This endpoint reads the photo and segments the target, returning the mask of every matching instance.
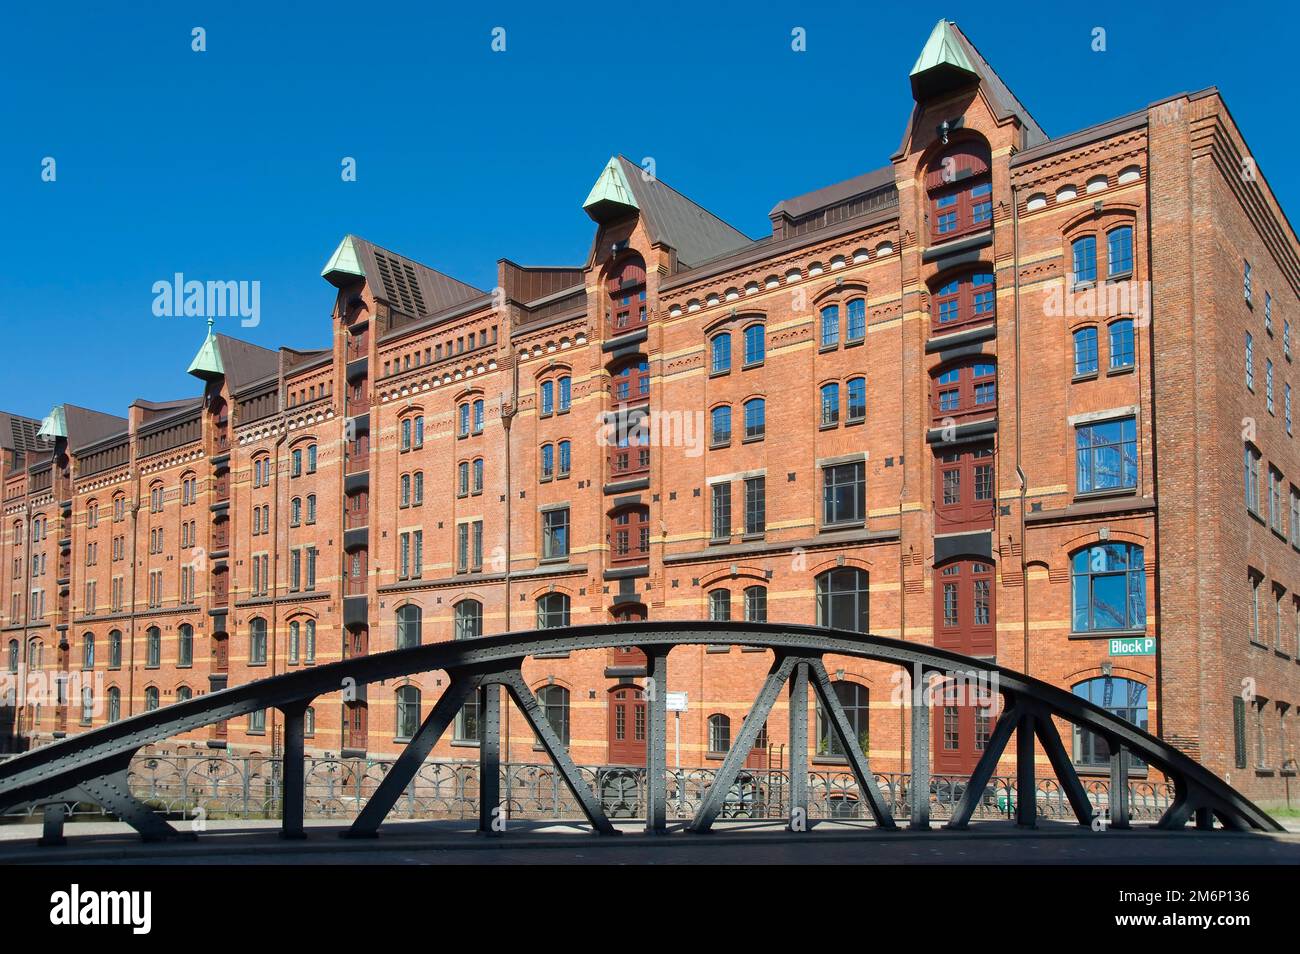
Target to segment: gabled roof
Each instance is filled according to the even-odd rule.
[[[322,277],[338,288],[363,277],[373,294],[395,310],[416,318],[432,315],[483,296],[487,293],[413,260],[373,244],[357,236],[349,234],[345,236],[330,258],[322,272]]]
[[[665,244],[676,250],[680,267],[687,267],[753,244],[753,240],[720,218],[681,194],[658,178],[645,175],[642,169],[625,156],[619,155],[609,160],[583,206],[595,222],[602,223],[633,211],[639,212],[653,241]]]
[[[222,334],[215,334],[214,339],[219,351],[226,379],[232,394],[249,384],[278,374],[278,352]]]
[[[0,448],[8,450],[27,452],[45,449],[46,444],[36,436],[41,422],[33,419],[0,411]]]
[[[794,220],[819,209],[838,204],[852,198],[895,186],[895,169],[891,165],[791,198],[783,200],[768,213],[772,216],[784,214]]]
[[[97,442],[118,433],[126,434],[128,426],[127,419],[110,414],[69,404],[64,404],[57,407],[62,413],[69,447],[75,450]]]

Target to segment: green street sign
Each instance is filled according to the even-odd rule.
[[[1118,637],[1109,640],[1109,655],[1114,656],[1154,656],[1156,648],[1156,639],[1152,637]]]

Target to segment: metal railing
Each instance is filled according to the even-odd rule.
[[[142,754],[133,758],[128,775],[132,795],[159,811],[174,817],[220,819],[268,819],[281,817],[282,765],[278,758],[260,757]],[[305,817],[351,822],[392,767],[394,759],[305,757]],[[391,817],[411,819],[478,819],[480,765],[476,762],[429,761],[423,764],[392,809]],[[518,820],[582,819],[582,810],[552,764],[503,763],[500,788],[504,814]],[[734,819],[786,819],[789,815],[790,772],[774,769],[744,769],[730,789],[721,816]],[[647,792],[645,767],[579,766],[579,771],[611,819],[644,818]],[[812,770],[808,774],[808,815],[815,819],[870,819],[851,769]],[[669,817],[689,822],[716,774],[712,768],[668,769],[666,790]],[[1174,787],[1166,781],[1130,780],[1130,818],[1136,822],[1156,822],[1174,799]],[[993,776],[977,806],[975,819],[1015,819],[1018,794],[1014,776]],[[961,776],[931,776],[930,787],[931,818],[946,819],[963,796],[969,780]],[[1040,778],[1034,792],[1039,818],[1072,821],[1074,817],[1066,795],[1055,778]],[[875,773],[876,780],[896,819],[909,817],[909,774]],[[1084,780],[1089,799],[1099,815],[1109,814],[1109,779]],[[106,817],[99,807],[82,803],[66,803],[68,817]],[[30,806],[5,816],[9,821],[39,817],[38,810]]]

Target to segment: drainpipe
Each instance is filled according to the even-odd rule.
[[[902,529],[907,483],[906,447],[904,446],[901,464],[903,477],[898,498],[900,530],[898,558],[900,640],[906,640],[906,602],[905,569],[906,561],[903,543]],[[907,748],[908,726],[904,724],[904,720],[899,718],[900,742],[899,748],[900,756],[899,764],[900,774],[907,765],[903,753],[907,752],[909,760],[912,754]],[[900,375],[900,407],[908,408],[906,373]],[[900,331],[900,369],[906,369],[906,335]],[[912,685],[913,673],[908,673],[908,680],[912,690],[912,700],[915,705],[917,687]],[[900,236],[900,257],[901,255],[904,236]],[[900,282],[906,283],[900,271]],[[915,716],[910,711],[908,716]],[[904,445],[906,434],[904,430]]]
[[[511,440],[513,418],[517,412],[519,388],[519,355],[511,352],[512,378],[512,390],[508,413],[503,413],[501,418],[504,431],[505,455],[504,468],[506,505],[505,512],[505,571],[504,582],[505,604],[505,627],[507,632],[511,632],[512,585],[512,518],[513,500],[511,461],[512,457]],[[505,763],[509,766],[510,758],[511,722],[511,704],[504,706]],[[507,799],[507,818],[511,817],[509,803]],[[507,337],[507,349],[511,345]]]
[[[1021,320],[1019,266],[1019,187],[1012,185],[1013,266],[1015,342],[1016,354],[1015,363],[1016,471],[1020,486],[1020,504],[1019,523],[1021,546],[1023,644],[1022,672],[1031,674],[1030,659],[1029,584],[1027,572],[1026,521],[1027,478],[1023,468],[1022,443],[1023,431],[1021,373],[1022,362],[1021,341]]]
[[[280,418],[281,424],[280,435],[275,442],[272,458],[276,465],[273,469],[273,511],[271,524],[274,529],[272,535],[272,564],[269,584],[271,596],[270,619],[271,650],[270,655],[270,677],[276,676],[278,653],[278,571],[280,550],[279,533],[280,529],[279,514],[281,490],[280,482],[279,455],[287,440],[287,416],[284,397],[285,392],[284,355],[282,350],[278,358],[278,378],[277,397],[281,406]],[[271,707],[271,730],[272,758],[279,754],[279,743],[278,708]]]

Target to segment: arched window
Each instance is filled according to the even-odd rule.
[[[568,477],[571,471],[571,442],[567,440],[560,440],[557,445],[557,478],[562,479]],[[475,462],[479,469],[481,490],[481,470],[482,460]]]
[[[93,633],[86,633],[83,637],[82,668],[85,670],[93,670],[95,663],[95,639]]]
[[[267,660],[267,623],[265,619],[260,617],[254,617],[249,622],[249,665],[265,665]]]
[[[838,345],[840,337],[840,313],[838,304],[831,304],[820,308],[820,348],[831,348]]]
[[[950,420],[959,421],[965,418],[988,416],[996,411],[997,397],[997,367],[991,358],[982,357],[975,359],[942,366],[933,377],[932,394],[933,423],[945,426]]]
[[[864,298],[856,298],[847,302],[846,311],[847,315],[846,330],[846,342],[851,343],[859,342],[865,339],[866,329],[866,303]]]
[[[148,628],[146,635],[146,668],[159,668],[161,664],[161,647],[162,639],[160,629],[155,626]]]
[[[300,497],[294,497],[291,501],[291,526],[299,526],[301,522],[302,510],[302,501]]]
[[[839,421],[840,411],[840,401],[839,384],[833,382],[822,385],[820,389],[820,426],[829,427],[837,425]]]
[[[305,737],[309,738],[314,737],[315,733],[316,717],[314,707],[309,706],[304,712],[303,721],[303,732]]]
[[[119,721],[121,716],[121,691],[116,687],[110,687],[108,690],[107,707],[107,723],[113,723]]]
[[[463,599],[454,606],[454,639],[476,639],[482,635],[482,604],[476,600],[470,599]]]
[[[1111,371],[1133,367],[1135,362],[1135,350],[1134,327],[1132,319],[1119,319],[1109,324],[1109,367]]]
[[[1088,235],[1075,239],[1071,244],[1071,254],[1073,283],[1075,287],[1096,282],[1097,278],[1096,235]]]
[[[709,592],[708,596],[709,616],[709,621],[728,621],[731,617],[731,593],[729,589],[719,588]]]
[[[178,627],[178,659],[177,666],[182,667],[190,667],[193,663],[193,628],[191,624],[183,623]]]
[[[611,392],[614,401],[621,403],[634,403],[646,400],[649,394],[649,378],[648,361],[644,358],[635,358],[616,367],[612,372]]]
[[[714,336],[710,342],[710,373],[717,374],[728,372],[731,367],[731,337],[729,333],[721,333]]]
[[[852,567],[843,567],[824,572],[816,577],[817,626],[865,633],[870,631],[868,610],[869,598],[868,575],[866,571]]]
[[[610,302],[610,334],[620,334],[644,326],[647,321],[646,271],[643,259],[634,253],[629,253],[611,268],[607,282],[607,291]]]
[[[971,139],[957,143],[935,157],[928,167],[925,183],[930,205],[931,241],[938,242],[991,227],[993,213],[990,168],[990,152],[986,143]]]
[[[150,686],[145,689],[145,711],[153,711],[159,708],[160,701],[159,690],[155,687]]]
[[[19,668],[20,654],[20,645],[18,639],[10,639],[8,646],[8,671],[11,673],[17,673]]]
[[[289,624],[289,633],[288,660],[289,664],[298,664],[300,657],[300,648],[301,626],[298,621],[291,621]]]
[[[939,647],[975,656],[994,655],[996,647],[996,634],[994,596],[994,569],[992,564],[982,560],[960,559],[936,568],[935,592],[936,606],[934,644]]]
[[[767,588],[761,585],[753,585],[745,588],[744,593],[744,617],[746,622],[767,622]]]
[[[120,669],[122,664],[122,634],[120,630],[113,629],[109,634],[109,654],[108,665],[109,669]]]
[[[1135,680],[1113,676],[1103,676],[1082,681],[1072,687],[1073,694],[1100,707],[1145,731],[1148,727],[1148,690],[1146,685]],[[1089,767],[1109,767],[1111,754],[1109,745],[1103,737],[1085,729],[1074,726],[1074,759],[1077,765]],[[1144,768],[1144,764],[1135,757],[1131,757],[1135,767]]]
[[[743,438],[747,441],[762,439],[765,435],[765,400],[761,398],[752,398],[743,404],[745,433]]]
[[[649,558],[650,539],[649,508],[644,505],[635,505],[618,510],[611,517],[610,532],[611,562],[623,562],[644,560]]]
[[[458,475],[457,492],[459,496],[467,496],[469,493],[470,479],[470,463],[467,461],[463,461],[458,464]]]
[[[316,621],[312,619],[305,620],[305,646],[304,659],[305,663],[309,665],[314,664],[316,656]]]
[[[1077,377],[1096,374],[1099,368],[1097,328],[1091,326],[1078,329],[1072,335],[1074,355],[1074,375]]]
[[[567,412],[571,407],[572,395],[571,397],[572,386],[571,377],[567,375],[557,378],[557,409],[559,413]]]
[[[566,747],[570,741],[570,695],[568,690],[558,685],[547,685],[538,690],[537,699],[550,726]]]
[[[548,593],[537,599],[537,628],[541,629],[563,627],[568,626],[570,618],[570,601],[568,595],[561,593]]]
[[[396,738],[400,741],[408,741],[418,732],[420,725],[421,694],[419,689],[411,684],[399,687],[396,691]]]
[[[1107,278],[1112,280],[1132,274],[1134,261],[1133,248],[1133,230],[1131,226],[1121,226],[1110,230],[1107,234]]]
[[[1146,579],[1143,548],[1132,544],[1115,542],[1098,544],[1078,550],[1072,557],[1072,629],[1077,633],[1115,631],[1144,631],[1146,627]]]
[[[472,434],[479,434],[483,431],[485,416],[485,404],[482,398],[474,401],[472,405],[473,413],[473,421]]]
[[[187,686],[182,685],[177,689],[176,696],[176,702],[186,702],[191,700],[193,696],[192,690]]]
[[[415,604],[407,604],[397,609],[397,620],[396,649],[403,649],[418,646],[422,643],[422,612],[421,607]]]
[[[547,481],[553,478],[555,467],[555,456],[553,444],[548,443],[541,446],[540,453],[540,466],[539,479],[543,481]]]
[[[541,414],[544,416],[552,414],[555,408],[554,401],[554,395],[555,387],[554,382],[549,380],[541,383]]]
[[[713,714],[708,717],[708,753],[713,754],[723,754],[729,751],[731,747],[731,722],[728,716],[721,714]]]
[[[867,411],[866,380],[863,376],[849,379],[846,383],[846,399],[845,420],[847,424],[859,423],[865,421]]]
[[[743,330],[744,349],[744,367],[762,364],[765,359],[765,326],[761,323],[750,325]]]
[[[722,405],[712,409],[710,413],[710,444],[714,446],[721,446],[729,444],[731,440],[731,407],[727,405]]]
[[[832,683],[832,688],[864,755],[869,754],[869,692],[867,688],[856,683],[840,680]],[[847,754],[838,736],[832,727],[829,717],[819,699],[817,703],[817,756],[832,758],[847,758]]]

